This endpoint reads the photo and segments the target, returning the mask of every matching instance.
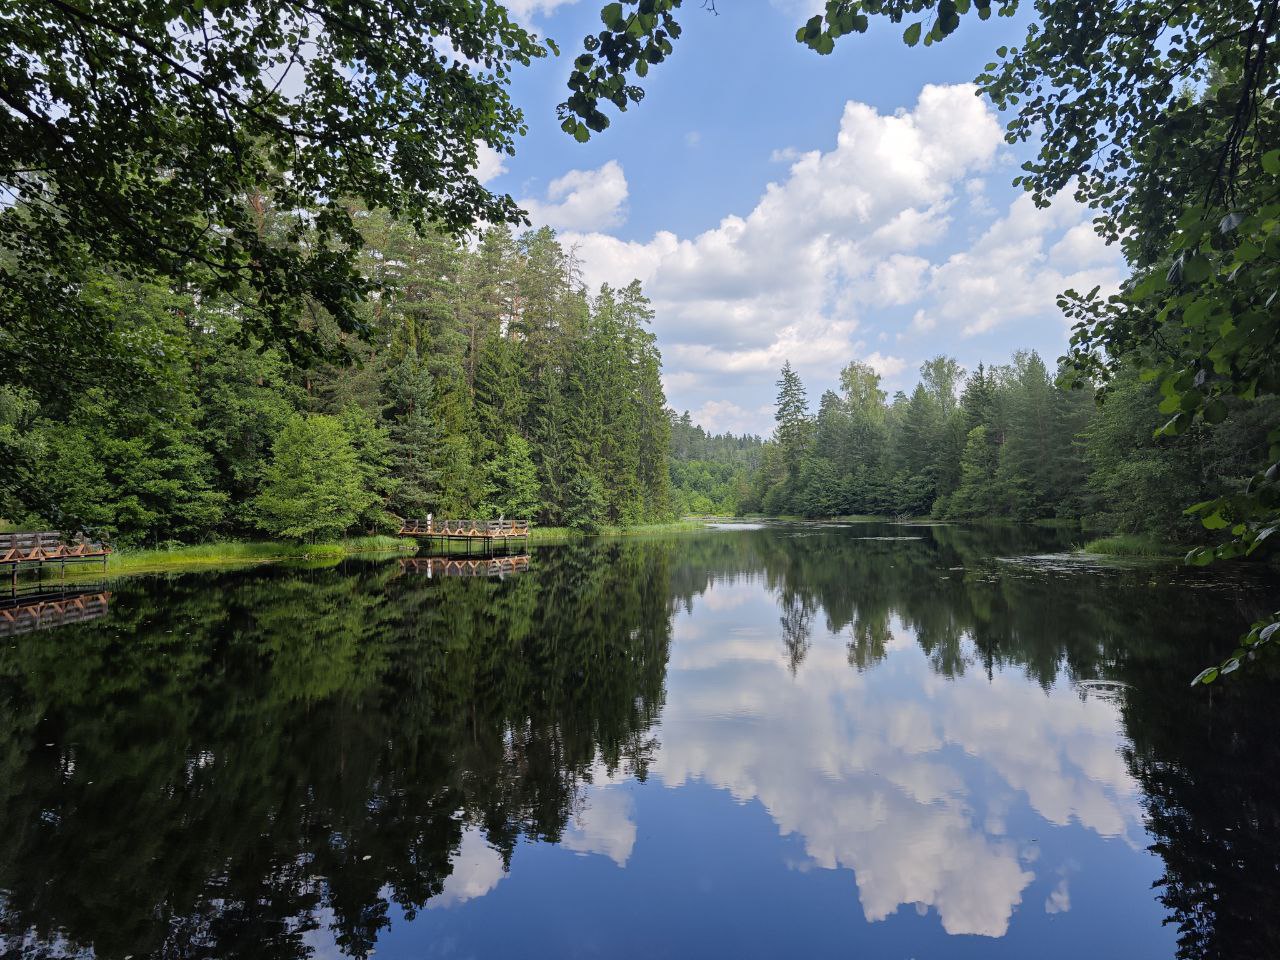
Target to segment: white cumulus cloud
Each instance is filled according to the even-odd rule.
[[[1121,276],[1121,259],[1091,232],[1088,211],[1066,196],[1043,210],[1021,195],[997,218],[987,179],[1004,160],[1002,127],[992,107],[969,84],[925,85],[911,107],[887,113],[855,100],[845,103],[833,146],[823,150],[773,149],[772,160],[787,163],[785,175],[766,186],[747,212],[726,214],[715,227],[689,237],[661,229],[646,240],[623,238],[612,232],[624,217],[629,188],[621,166],[614,160],[595,170],[573,170],[552,183],[545,197],[524,202],[536,222],[556,226],[579,256],[588,287],[640,278],[658,313],[655,322],[674,406],[693,409],[719,399],[751,412],[772,396],[777,369],[790,359],[817,397],[868,340],[887,341],[891,333],[912,352],[904,357],[876,357],[886,376],[912,370],[925,358],[976,334],[1042,319],[1061,328],[1055,296],[1068,286],[1113,288]],[[755,418],[751,430],[766,432],[768,415]]]
[[[507,171],[506,160],[506,155],[484,143],[480,143],[478,150],[478,161],[473,173],[482,184],[486,184]]]
[[[551,182],[547,189],[545,199],[522,199],[519,204],[527,211],[534,225],[545,225],[564,231],[599,230],[620,225],[625,219],[625,206],[628,195],[628,185],[622,166],[615,160],[610,160],[595,170],[572,170]]]
[[[573,5],[577,0],[505,0],[504,5],[512,16],[520,23],[528,24],[538,17],[551,15],[560,7]]]

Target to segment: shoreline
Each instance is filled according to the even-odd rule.
[[[83,580],[105,577],[251,566],[284,561],[338,561],[346,557],[381,555],[412,555],[422,551],[423,542],[410,538],[383,535],[359,537],[313,544],[300,544],[281,541],[229,541],[150,549],[124,549],[111,553],[105,566],[94,563],[68,565],[63,573],[53,562],[40,570],[20,572],[19,579],[31,581],[49,579]],[[606,527],[595,533],[585,533],[562,527],[533,528],[528,541],[530,545],[562,543],[577,540],[700,532],[709,528],[704,521],[677,521],[665,524],[646,524],[629,527]],[[439,553],[457,552],[445,549]]]
[[[151,549],[125,549],[111,553],[105,566],[90,563],[67,566],[65,579],[83,579],[207,568],[231,568],[291,560],[339,559],[360,554],[416,553],[417,543],[409,539],[386,536],[370,536],[312,544],[299,544],[280,541],[230,541]],[[29,579],[64,578],[56,566],[51,563]]]
[[[275,541],[233,541],[178,546],[160,549],[125,549],[110,555],[105,568],[87,563],[66,568],[65,579],[79,579],[202,569],[230,568],[285,561],[338,561],[346,557],[421,553],[424,544],[416,539],[383,535],[351,538],[314,544],[299,544]],[[668,535],[707,531],[713,522],[802,522],[858,524],[863,522],[932,523],[927,517],[906,519],[866,516],[835,517],[808,521],[801,518],[753,516],[729,518],[703,518],[625,527],[611,526],[589,533],[562,527],[534,527],[527,541],[531,545],[549,545],[584,540]],[[1112,533],[1091,539],[1072,549],[1076,554],[1169,561],[1182,559],[1186,548],[1156,538]],[[1041,522],[979,521],[949,521],[961,525],[1058,526]],[[36,580],[62,576],[52,564],[41,571],[20,578]],[[446,554],[461,551],[445,548],[437,553]]]

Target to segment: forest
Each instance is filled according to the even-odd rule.
[[[421,235],[377,212],[358,219],[365,239],[362,268],[378,283],[378,293],[363,305],[360,335],[343,333],[322,310],[306,317],[323,349],[307,361],[244,331],[233,303],[103,273],[88,288],[100,314],[112,319],[113,375],[83,392],[67,393],[50,384],[0,387],[0,446],[11,469],[0,482],[0,515],[14,521],[83,529],[118,543],[155,545],[259,534],[302,542],[398,528],[394,516],[523,517],[584,529],[665,519],[673,513],[667,466],[670,430],[648,303],[637,283],[587,293],[572,258],[546,228],[518,235],[498,226],[470,248],[437,231]]]
[[[379,213],[363,214],[363,267],[378,282],[357,334],[344,333],[321,310],[306,319],[324,349],[308,358],[264,344],[242,328],[234,304],[103,273],[90,286],[95,306],[113,319],[116,375],[82,393],[0,386],[0,442],[12,468],[0,482],[0,515],[19,522],[75,527],[124,545],[158,545],[259,535],[311,542],[358,532],[395,531],[397,516],[527,517],[584,531],[695,516],[929,516],[945,520],[1054,520],[1181,544],[1204,534],[1185,506],[1243,486],[1280,408],[1275,397],[1231,401],[1231,417],[1215,429],[1201,422],[1177,436],[1160,436],[1162,392],[1131,368],[1111,377],[1103,393],[1070,388],[1064,359],[1052,368],[1035,352],[1016,352],[1009,363],[965,371],[954,358],[938,356],[922,364],[915,389],[888,394],[872,367],[852,359],[813,410],[804,383],[788,363],[780,373],[772,437],[712,433],[666,407],[650,306],[638,282],[587,292],[572,256],[548,228],[518,234],[499,226],[468,247],[437,230],[423,236]]]
[[[824,57],[884,24],[908,47],[932,46],[995,16],[1032,15],[1024,44],[998,47],[974,78],[975,91],[1004,116],[1006,142],[1025,156],[1013,183],[1042,207],[1065,195],[1093,210],[1095,231],[1122,251],[1131,273],[1118,291],[1064,289],[1056,303],[1073,330],[1059,366],[1028,356],[980,373],[928,365],[919,389],[886,403],[857,368],[810,412],[800,384],[784,372],[774,444],[706,435],[666,409],[648,302],[635,284],[587,292],[552,234],[534,230],[514,196],[488,189],[478,175],[482,156],[511,157],[531,127],[510,89],[518,73],[563,51],[496,2],[401,0],[362,4],[355,19],[344,0],[189,2],[109,0],[97,6],[18,4],[0,16],[0,509],[4,522],[84,529],[123,544],[159,544],[255,534],[306,541],[389,527],[392,512],[531,514],[541,523],[593,528],[731,508],[811,516],[864,511],[1014,519],[1093,518],[1113,529],[1203,540],[1187,557],[1198,564],[1262,553],[1280,529],[1280,432],[1272,403],[1280,388],[1276,283],[1280,252],[1280,129],[1276,0],[1167,4],[997,0],[833,0],[796,30],[795,42]],[[583,144],[644,98],[644,87],[683,41],[681,0],[628,0],[606,4],[573,54],[555,118],[564,134]],[[1241,654],[1280,632],[1260,620],[1244,639]]]
[[[889,399],[877,372],[854,360],[843,369],[838,390],[824,390],[814,414],[799,375],[787,364],[778,382],[775,431],[737,507],[744,512],[813,517],[852,515],[902,515],[952,520],[1069,521],[1107,532],[1142,534],[1177,543],[1205,535],[1199,521],[1186,514],[1187,503],[1244,487],[1280,407],[1275,398],[1233,402],[1232,417],[1217,430],[1198,425],[1177,436],[1156,436],[1163,421],[1160,390],[1130,369],[1116,375],[1101,395],[1063,386],[1066,370],[1050,368],[1036,352],[1016,352],[1009,363],[965,371],[954,359],[940,355],[921,365],[919,382],[909,394],[900,390]]]

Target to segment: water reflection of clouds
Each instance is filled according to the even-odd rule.
[[[486,842],[483,830],[475,827],[465,827],[459,847],[451,859],[451,872],[445,880],[442,892],[427,902],[429,908],[451,907],[488,894],[506,876],[501,854]]]
[[[624,786],[605,785],[588,787],[579,810],[571,821],[563,836],[562,845],[571,850],[585,854],[599,854],[607,857],[620,867],[625,867],[635,843],[637,828],[632,816],[632,799]]]
[[[1019,796],[1050,825],[1077,823],[1105,837],[1129,835],[1139,821],[1138,789],[1119,756],[1119,709],[1108,701],[1081,698],[1065,684],[1045,691],[1015,671],[997,672],[990,681],[977,670],[951,680],[938,676],[904,629],[896,628],[889,659],[863,674],[849,667],[843,639],[820,634],[794,677],[786,667],[775,630],[776,608],[757,591],[756,603],[700,604],[676,620],[660,751],[653,769],[670,788],[698,779],[729,791],[737,801],[760,800],[783,834],[798,834],[813,865],[852,869],[867,920],[882,920],[906,904],[935,909],[946,932],[1002,936],[1034,875],[1035,845],[1008,833],[1009,814]],[[1051,913],[1069,909],[1070,899],[1065,876],[1044,905]],[[973,763],[998,776],[1005,788],[976,790],[969,784],[992,779],[972,776]]]

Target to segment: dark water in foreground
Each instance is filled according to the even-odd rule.
[[[1280,771],[1274,671],[1255,669],[1202,693],[1186,683],[1274,598],[1273,584],[1161,568],[1091,567],[1054,554],[1066,543],[1047,531],[872,525],[779,528],[536,549],[528,569],[499,579],[446,577],[391,561],[116,581],[105,617],[0,639],[0,946],[6,957],[461,957],[1256,958],[1280,956]]]

